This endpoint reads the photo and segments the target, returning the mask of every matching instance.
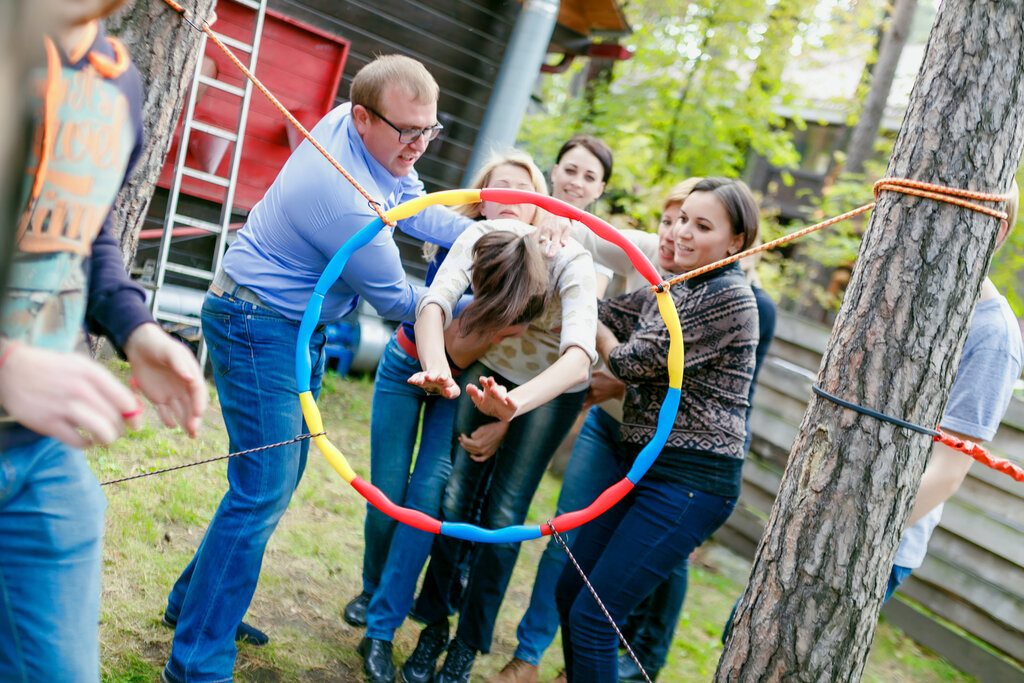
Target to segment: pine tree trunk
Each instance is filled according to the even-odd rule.
[[[853,130],[847,149],[846,170],[851,173],[863,173],[864,163],[871,157],[900,58],[909,33],[917,6],[917,0],[896,0],[891,23],[881,40],[876,61],[872,70],[871,83],[856,125]]]
[[[172,141],[172,136],[185,102],[196,62],[201,33],[190,25],[163,0],[135,0],[106,20],[106,29],[125,43],[142,78],[144,98],[143,121],[145,145],[142,155],[129,182],[120,192],[115,209],[115,223],[126,264],[131,262],[137,247],[138,237],[159,175]],[[209,16],[217,0],[180,0],[189,19],[199,25],[197,18]]]
[[[719,681],[858,681],[867,657],[897,543],[908,516],[932,442],[932,438],[855,412],[813,395],[790,454],[789,462],[715,678]],[[937,425],[956,371],[969,320],[988,267],[999,225],[988,216],[943,203],[884,192],[870,220],[853,275],[822,362],[818,386],[842,398],[921,425]],[[1020,162],[1024,141],[1024,0],[946,0],[942,3],[888,170],[888,175],[984,191],[1005,192]]]

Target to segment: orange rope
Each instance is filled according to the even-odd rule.
[[[969,440],[963,440],[944,432],[940,428],[939,435],[934,437],[934,440],[964,453],[975,460],[995,470],[1008,475],[1017,481],[1024,482],[1024,469],[1005,459],[996,457],[987,452],[983,447]]]
[[[291,113],[229,49],[223,42],[219,40],[206,21],[202,21],[201,30],[226,54],[229,59],[253,84],[318,151],[344,176],[367,201],[384,223],[392,227],[396,225],[394,221],[387,218],[379,203],[365,190],[351,174],[347,172],[321,144],[313,138],[309,132]],[[186,21],[184,8],[174,0],[165,0],[173,9],[181,14]],[[192,26],[198,28],[195,24],[189,21]]]
[[[949,203],[986,214],[1005,222],[1007,218],[1007,212],[976,203],[975,201],[1006,202],[1010,195],[985,193],[898,178],[882,178],[874,184],[873,190],[876,200],[880,191],[892,191]],[[875,201],[840,215],[702,267],[674,277],[656,286],[651,287],[652,291],[657,291],[659,287],[670,286],[691,279],[749,256],[786,243],[813,232],[869,211],[875,207]]]

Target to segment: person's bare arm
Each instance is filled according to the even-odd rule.
[[[510,391],[489,377],[480,377],[480,388],[471,384],[467,386],[467,391],[480,411],[504,421],[509,421],[540,406],[574,386],[586,381],[590,366],[590,358],[584,350],[572,345],[550,366],[531,380]]]
[[[907,526],[911,526],[953,495],[960,487],[974,461],[971,457],[944,444],[936,442],[933,447],[932,453],[924,471],[918,493],[908,521]],[[971,440],[963,435],[947,432],[960,439]]]
[[[85,355],[73,353],[62,353],[4,341],[0,345],[4,360],[0,370],[0,405],[21,425],[39,434],[57,439],[75,448],[110,444],[122,434],[126,425],[136,429],[142,426],[140,405],[136,396],[104,367]]]
[[[440,305],[430,302],[420,310],[414,327],[417,351],[422,370],[409,378],[408,383],[422,387],[425,391],[439,393],[447,398],[457,398],[461,392],[457,383],[453,377],[445,353],[444,328],[444,314]]]

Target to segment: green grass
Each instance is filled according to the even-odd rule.
[[[259,586],[246,619],[270,633],[272,643],[263,649],[241,645],[235,673],[239,681],[361,681],[361,662],[355,650],[363,631],[346,625],[340,616],[346,602],[360,590],[364,502],[328,465],[313,445],[303,480],[267,549]],[[225,460],[106,487],[109,503],[104,553],[103,610],[100,630],[103,682],[118,683],[156,680],[170,652],[171,632],[159,622],[170,587],[192,555],[225,489]],[[746,563],[713,542],[700,549],[691,566],[689,592],[668,662],[658,680],[668,682],[710,681],[721,652],[720,629],[746,578]],[[107,448],[90,451],[90,459],[101,481],[226,454],[227,441],[214,397],[198,440],[162,426],[152,410],[147,415],[149,426]],[[372,381],[327,375],[319,404],[331,439],[361,476],[368,476]],[[882,683],[973,680],[922,649],[882,620],[863,680]],[[478,657],[473,679],[480,682],[500,669],[516,648],[515,629],[528,601],[534,572],[544,541],[525,542],[498,621],[491,655]],[[552,516],[560,482],[549,474],[543,481],[528,515],[531,523],[543,522]],[[407,622],[395,636],[396,661],[401,662],[413,649],[419,627]],[[541,681],[550,680],[561,667],[562,653],[557,639],[541,665]]]

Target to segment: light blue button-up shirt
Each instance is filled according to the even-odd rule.
[[[263,302],[287,318],[300,320],[316,283],[329,260],[350,237],[378,217],[363,195],[305,139],[289,158],[262,200],[253,209],[224,258],[223,269],[235,282],[254,291]],[[354,253],[323,302],[320,322],[334,322],[355,309],[359,297],[365,298],[383,318],[394,320],[414,320],[417,300],[426,290],[407,281],[391,229],[385,226],[371,243]],[[350,102],[332,109],[312,130],[312,135],[342,165],[385,210],[426,193],[415,171],[404,177],[394,178],[367,150],[352,122]],[[445,208],[434,205],[397,224],[404,233],[448,248],[472,221]]]

